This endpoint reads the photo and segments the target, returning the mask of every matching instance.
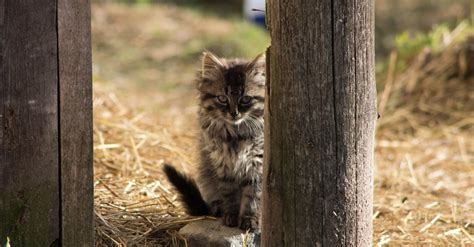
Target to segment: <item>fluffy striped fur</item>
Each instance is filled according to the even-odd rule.
[[[188,209],[188,213],[196,212],[195,208],[206,208],[208,214],[218,217],[222,216],[224,224],[231,227],[236,226],[246,230],[254,230],[258,229],[260,214],[260,206],[263,157],[263,144],[264,138],[263,131],[264,121],[263,117],[265,78],[265,58],[262,54],[250,62],[237,59],[228,60],[219,58],[211,53],[205,52],[202,59],[202,69],[198,75],[199,111],[200,134],[199,139],[200,161],[198,165],[197,185],[206,205],[201,205],[199,199],[189,199],[189,191],[195,191],[188,179],[183,174],[177,179],[182,183],[191,185],[187,189],[177,188],[179,184],[174,182],[177,173],[167,172],[168,176],[175,175],[170,180],[181,193],[182,201]]]

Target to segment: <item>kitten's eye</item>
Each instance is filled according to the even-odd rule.
[[[240,98],[240,103],[244,105],[247,105],[251,103],[251,99],[253,99],[249,96],[244,96]]]
[[[218,101],[223,104],[226,104],[228,100],[228,98],[226,97],[227,96],[221,95],[217,97]]]

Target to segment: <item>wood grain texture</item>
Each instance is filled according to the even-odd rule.
[[[6,237],[10,237],[12,246],[94,246],[93,216],[92,123],[92,85],[90,31],[90,2],[86,0],[60,0],[56,1],[38,0],[0,0],[0,179],[0,245],[5,245]]]
[[[373,150],[376,115],[376,98],[374,72],[373,0],[345,1],[341,0],[323,1],[296,0],[292,1],[268,1],[267,8],[272,42],[268,53],[267,76],[267,104],[265,112],[265,151],[262,246],[370,246],[372,242]]]
[[[10,237],[12,246],[53,246],[59,242],[60,208],[59,202],[58,157],[58,101],[57,97],[58,81],[57,66],[56,2],[47,0],[0,0],[0,245],[5,244],[6,236]]]
[[[68,246],[94,246],[93,213],[93,165],[92,160],[93,154],[92,145],[92,76],[91,51],[90,0],[58,0],[58,35],[60,90],[60,126],[61,168],[62,222],[62,243]]]

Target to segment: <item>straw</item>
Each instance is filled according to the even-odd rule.
[[[406,71],[395,73],[395,68],[391,70],[383,96],[384,114],[378,121],[375,161],[374,231],[374,245],[379,246],[447,245],[464,246],[474,245],[474,127],[474,68],[474,38],[466,38],[464,42],[451,42],[438,54],[425,49]],[[191,114],[173,114],[173,119],[165,114],[172,110],[164,109],[159,115],[146,110],[137,111],[126,94],[118,95],[119,90],[94,83],[94,117],[95,223],[97,246],[173,246],[186,243],[177,231],[184,225],[204,218],[187,216],[177,199],[177,195],[163,176],[162,165],[169,162],[185,173],[194,169],[197,126],[195,116]],[[396,56],[392,55],[391,67],[395,66]],[[197,103],[190,101],[187,106],[191,107]],[[177,128],[176,122],[182,123]]]

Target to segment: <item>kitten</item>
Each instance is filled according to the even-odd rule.
[[[200,159],[196,181],[176,171],[172,166],[166,165],[164,170],[169,180],[181,195],[182,202],[190,215],[210,215],[218,217],[222,216],[224,224],[231,227],[237,226],[245,230],[257,230],[259,225],[261,189],[263,162],[263,150],[264,136],[263,132],[264,120],[265,68],[265,56],[262,54],[250,62],[237,59],[228,60],[220,58],[206,51],[202,58],[202,69],[198,77],[199,105],[199,114],[200,132],[199,141]]]

